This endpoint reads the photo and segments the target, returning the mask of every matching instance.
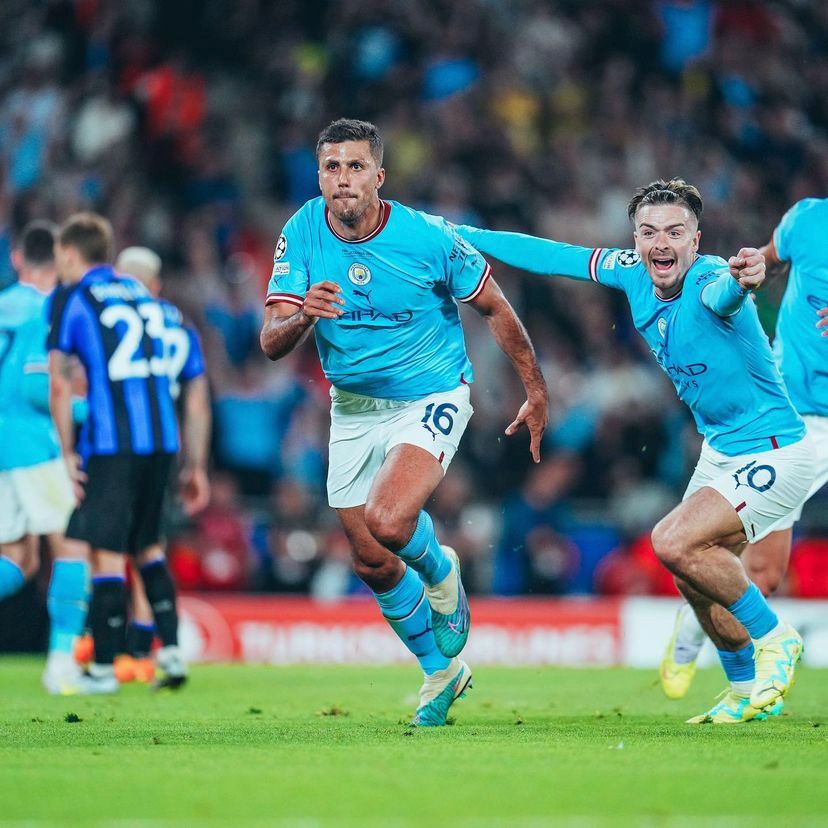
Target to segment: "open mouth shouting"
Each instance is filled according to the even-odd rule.
[[[652,256],[651,260],[655,273],[667,275],[675,265],[676,261],[675,257],[663,256]]]

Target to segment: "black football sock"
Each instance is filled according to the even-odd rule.
[[[93,578],[89,617],[89,622],[94,642],[94,663],[101,665],[112,665],[116,654],[124,651],[125,641],[126,591],[125,580],[118,576],[100,576]]]
[[[140,568],[140,573],[143,580],[146,594],[152,610],[155,623],[155,627],[163,646],[178,645],[178,621],[175,586],[169,571],[166,560],[161,559],[150,562]]]
[[[134,658],[139,659],[147,658],[150,653],[154,636],[154,626],[135,622],[130,622],[127,629],[127,653]]]

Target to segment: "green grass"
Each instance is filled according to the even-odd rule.
[[[50,698],[39,687],[40,660],[8,658],[0,660],[0,824],[161,826],[166,825],[432,826],[639,825],[709,824],[714,817],[720,825],[825,825],[828,798],[828,672],[803,668],[784,715],[775,720],[735,727],[685,726],[684,718],[707,709],[724,683],[718,670],[701,673],[686,700],[671,703],[662,697],[653,673],[633,670],[477,669],[474,690],[454,708],[457,723],[447,728],[413,730],[405,726],[414,706],[419,674],[412,668],[196,666],[190,685],[179,694],[153,695],[143,686],[126,686],[116,698]]]

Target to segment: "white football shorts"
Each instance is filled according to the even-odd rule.
[[[732,458],[720,453],[704,442],[699,459],[684,496],[684,501],[704,486],[713,488],[726,498],[736,510],[743,524],[748,542],[757,542],[772,532],[792,525],[793,516],[799,512],[813,485],[816,468],[814,461],[814,446],[809,434],[801,440],[785,447]]]
[[[426,450],[436,458],[445,472],[454,456],[473,412],[468,385],[463,384],[450,391],[438,393],[415,401],[393,401],[357,395],[331,387],[331,422],[327,487],[329,504],[333,508],[347,508],[365,504],[373,482],[388,452],[397,445],[410,444]]]
[[[800,519],[804,503],[824,486],[828,483],[828,417],[813,415],[803,415],[811,442],[811,450],[815,463],[816,477],[805,499],[789,518],[782,522],[776,529],[789,529]]]
[[[27,467],[0,471],[0,543],[10,543],[18,541],[27,534],[40,535],[64,532],[75,505],[73,488],[65,462],[61,457],[53,460]]]

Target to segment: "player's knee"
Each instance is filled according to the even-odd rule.
[[[386,586],[394,581],[399,562],[393,555],[383,559],[371,559],[367,560],[354,553],[352,557],[352,563],[355,574],[370,588],[375,591],[384,591]]]
[[[682,555],[682,545],[680,536],[673,520],[668,515],[658,523],[652,531],[651,537],[654,553],[663,564],[670,570],[674,570]]]
[[[411,530],[403,516],[391,508],[385,506],[368,504],[365,511],[365,519],[366,525],[373,538],[385,548],[394,550],[401,549],[408,541],[411,535]]]

